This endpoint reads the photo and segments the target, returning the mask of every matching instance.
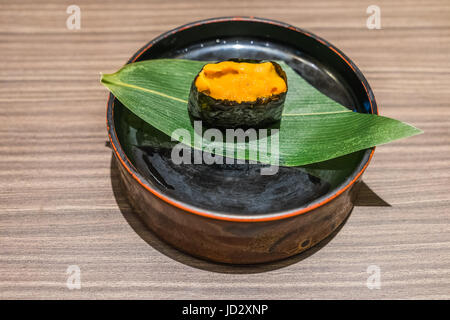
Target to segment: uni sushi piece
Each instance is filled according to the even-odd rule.
[[[191,86],[188,107],[189,113],[193,118],[202,120],[211,127],[233,128],[238,127],[261,127],[280,120],[288,88],[286,74],[277,62],[245,59],[233,59],[228,61],[206,64],[195,78]]]

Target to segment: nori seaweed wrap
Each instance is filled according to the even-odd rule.
[[[286,74],[277,62],[243,59],[232,59],[222,62],[206,64],[195,78],[192,84],[189,98],[188,109],[192,118],[201,120],[211,127],[231,128],[242,127],[262,127],[280,120],[288,88]]]

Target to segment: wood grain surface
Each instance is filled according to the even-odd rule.
[[[217,298],[331,299],[450,298],[450,1],[407,1],[257,1],[249,0],[227,1],[120,1],[2,0],[0,4],[0,299],[141,298],[165,299],[178,298],[212,299]],[[344,51],[362,69],[374,91],[382,114],[406,121],[424,130],[425,134],[378,147],[373,160],[364,176],[365,185],[354,210],[342,229],[327,243],[299,257],[268,265],[236,267],[208,263],[183,254],[161,242],[151,234],[133,214],[118,184],[117,168],[111,165],[111,150],[104,144],[107,139],[105,120],[107,90],[99,84],[99,72],[112,72],[119,68],[135,51],[160,33],[193,20],[228,15],[246,15],[276,19],[307,29],[323,37]],[[81,9],[81,30],[66,29],[66,7],[76,3]],[[381,30],[368,30],[366,8],[373,3],[381,8]],[[66,287],[67,267],[75,264],[81,269],[81,289],[70,290]],[[366,284],[369,265],[379,266],[381,273],[381,288],[370,290]]]

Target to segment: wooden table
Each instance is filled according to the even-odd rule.
[[[299,1],[187,1],[114,1],[9,0],[0,2],[0,298],[200,298],[280,298],[284,299],[335,298],[450,298],[450,3],[446,1]],[[425,134],[379,147],[364,177],[365,184],[356,207],[344,227],[327,244],[300,257],[277,263],[250,267],[235,267],[212,264],[183,254],[156,239],[134,215],[117,184],[117,169],[111,166],[111,151],[106,145],[105,113],[107,90],[99,84],[99,72],[112,72],[119,68],[137,49],[162,32],[191,21],[210,17],[230,15],[260,16],[284,21],[316,33],[342,49],[363,71],[375,92],[382,114],[403,120],[424,129]],[[66,29],[66,8],[74,3],[81,8],[81,30]],[[381,30],[370,30],[366,27],[367,7],[373,3],[381,8]],[[66,269],[73,264],[81,269],[81,289],[68,290]],[[366,284],[371,264],[380,268],[381,289],[369,289]]]

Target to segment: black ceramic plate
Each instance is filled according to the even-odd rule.
[[[158,136],[157,132],[133,114],[111,95],[108,106],[108,120],[110,136],[116,155],[132,184],[136,181],[165,204],[176,207],[190,213],[215,219],[233,221],[267,221],[285,218],[308,212],[333,200],[354,184],[360,177],[371,157],[374,149],[365,150],[333,160],[304,167],[283,167],[274,175],[260,175],[260,165],[201,165],[195,164],[174,165],[170,158],[170,148],[154,148],[150,142]],[[318,90],[345,106],[358,112],[377,113],[375,100],[368,84],[355,65],[340,51],[326,41],[298,28],[270,20],[240,17],[212,19],[189,24],[162,35],[145,46],[132,57],[129,62],[160,58],[171,58],[201,60],[226,60],[232,58],[283,60]],[[210,255],[194,252],[198,255],[218,260]],[[352,209],[346,206],[346,214]],[[130,193],[136,193],[128,187]],[[141,196],[133,198],[135,202]]]
[[[202,209],[215,211],[227,214],[232,213],[238,215],[264,215],[297,209],[328,196],[344,184],[358,168],[370,152],[361,153],[357,156],[347,157],[350,161],[340,161],[338,169],[334,161],[329,161],[329,166],[322,164],[322,171],[328,171],[314,176],[298,168],[282,167],[276,175],[261,175],[259,165],[173,165],[168,150],[152,148],[146,140],[152,131],[151,127],[135,116],[116,100],[115,105],[116,132],[128,158],[135,167],[155,189],[174,199]],[[270,28],[262,28],[257,24],[252,23],[247,26],[233,27],[233,24],[221,24],[209,23],[202,26],[201,30],[191,32],[179,31],[179,35],[158,43],[145,51],[136,61],[159,58],[171,58],[201,60],[226,60],[230,58],[244,58],[278,60],[283,60],[319,90],[345,106],[356,109],[360,112],[368,112],[364,107],[364,101],[359,100],[355,90],[333,61],[322,59],[313,52],[315,48],[309,48],[307,43],[289,43],[289,35],[268,32]],[[327,181],[321,179],[324,175],[328,177]]]

